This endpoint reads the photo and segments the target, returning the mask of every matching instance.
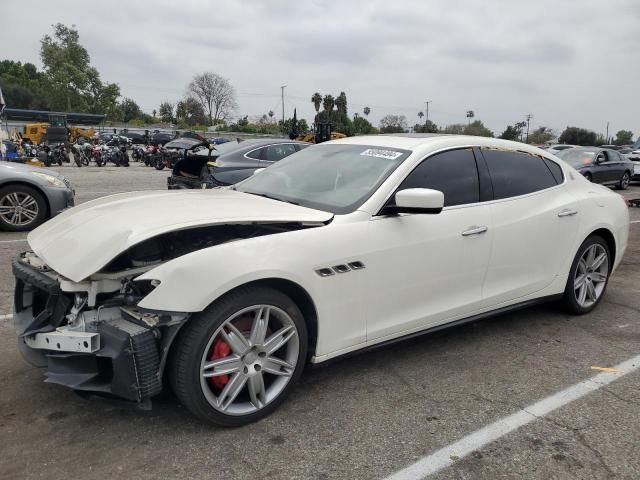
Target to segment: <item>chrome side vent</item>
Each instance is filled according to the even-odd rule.
[[[350,267],[345,264],[339,264],[341,265],[336,265],[332,267],[333,271],[334,271],[337,273],[346,273],[350,271],[351,270]]]
[[[332,269],[328,268],[321,268],[314,271],[321,277],[326,277],[334,275],[334,271]]]
[[[348,263],[348,266],[353,270],[359,270],[365,268],[365,265],[360,261],[356,261],[354,262]]]

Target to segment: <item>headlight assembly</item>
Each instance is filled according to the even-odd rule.
[[[51,186],[66,188],[66,186],[64,182],[59,178],[55,176],[40,172],[30,172],[34,175],[44,180]]]

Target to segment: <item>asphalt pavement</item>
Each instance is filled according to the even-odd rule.
[[[16,338],[10,318],[13,286],[9,260],[27,247],[25,234],[0,234],[0,478],[23,479],[197,478],[202,479],[290,478],[301,479],[382,479],[392,475],[460,441],[474,441],[474,434],[532,405],[640,354],[640,209],[631,208],[630,244],[622,263],[610,281],[604,300],[593,313],[579,317],[567,315],[554,304],[535,307],[435,333],[317,368],[308,368],[287,402],[270,417],[240,429],[222,429],[199,423],[169,392],[156,399],[152,411],[140,411],[84,399],[63,387],[43,383],[43,372],[24,363],[16,348]],[[447,466],[434,473],[431,478],[446,479],[610,479],[640,479],[640,370],[628,370],[610,383],[593,387],[593,391],[489,442],[474,444],[464,458],[451,453]],[[112,193],[136,190],[165,189],[167,173],[132,163],[131,168],[58,167],[76,186],[78,203]],[[632,186],[624,196],[640,198],[640,186]]]

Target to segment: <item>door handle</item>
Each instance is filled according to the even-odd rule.
[[[563,209],[558,213],[558,217],[566,217],[575,215],[579,212],[577,210],[571,209]]]
[[[466,230],[461,233],[462,236],[467,236],[476,235],[484,233],[488,230],[488,227],[484,226],[477,226],[473,225],[475,226],[471,226]]]

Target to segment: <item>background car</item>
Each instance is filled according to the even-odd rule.
[[[74,205],[74,190],[70,182],[63,176],[52,170],[32,167],[15,163],[0,162],[0,229],[8,231],[23,231],[30,230],[69,207]]]
[[[156,132],[150,135],[149,142],[150,144],[159,145],[164,145],[174,139],[175,135],[168,133]]]
[[[148,139],[146,135],[141,133],[126,131],[128,132],[121,132],[121,134],[120,135],[125,137],[129,139],[129,143],[132,144],[146,144]]]
[[[169,189],[192,188],[202,188],[202,184],[207,188],[235,184],[251,176],[257,169],[266,167],[312,144],[280,138],[245,140],[240,142],[234,141],[218,145],[210,152],[206,148],[177,162],[173,169],[172,176],[167,179]]]
[[[588,180],[599,184],[616,186],[616,188],[624,190],[628,188],[631,178],[634,173],[634,164],[625,157],[616,151],[599,147],[576,147],[555,153],[557,156],[568,163],[582,174]]]

